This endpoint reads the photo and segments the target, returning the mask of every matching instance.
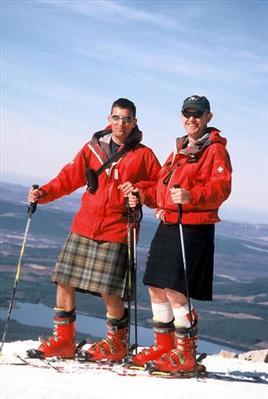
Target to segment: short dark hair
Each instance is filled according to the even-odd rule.
[[[112,105],[111,112],[112,113],[113,108],[118,107],[124,109],[129,109],[132,113],[133,117],[136,117],[136,108],[135,104],[131,101],[125,98],[120,98],[115,101],[114,101]]]

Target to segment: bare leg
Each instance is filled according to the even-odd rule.
[[[56,307],[62,309],[67,312],[73,310],[76,304],[75,301],[75,288],[69,285],[65,284],[58,284],[57,286],[56,301]]]
[[[116,319],[119,320],[123,318],[124,316],[124,304],[123,300],[119,297],[118,296],[110,295],[105,293],[101,295],[105,303],[107,312],[111,317]]]

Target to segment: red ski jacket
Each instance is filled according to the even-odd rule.
[[[220,206],[228,197],[231,191],[231,176],[232,170],[229,155],[226,149],[226,139],[220,136],[219,130],[212,128],[208,128],[207,134],[194,146],[186,147],[188,140],[187,136],[177,139],[176,152],[170,155],[160,172],[157,188],[157,211],[156,215],[165,223],[172,224],[178,223],[178,205],[174,204],[171,198],[170,189],[176,184],[189,191],[191,199],[189,203],[182,205],[182,224],[212,224],[220,221],[218,214],[218,210]]]
[[[87,191],[82,195],[80,208],[74,217],[71,231],[91,239],[123,243],[127,243],[127,211],[126,200],[118,186],[127,181],[131,182],[134,186],[142,190],[145,195],[145,205],[150,207],[155,205],[151,199],[151,195],[146,196],[146,191],[155,185],[160,168],[159,162],[151,149],[141,144],[142,134],[136,126],[127,139],[132,148],[117,161],[99,175],[98,180],[99,187],[95,193],[91,193]],[[38,201],[39,204],[47,203],[73,192],[86,184],[86,178],[85,173],[87,164],[89,168],[96,170],[111,156],[109,148],[109,144],[112,134],[110,130],[104,130],[94,134],[93,138],[87,143],[83,147],[69,164],[65,165],[58,175],[47,184],[40,187],[45,193]]]

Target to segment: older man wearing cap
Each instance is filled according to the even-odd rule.
[[[196,358],[198,314],[191,304],[190,298],[198,300],[212,300],[214,244],[214,225],[220,221],[218,214],[219,207],[228,197],[231,191],[231,177],[232,169],[226,146],[226,139],[220,136],[218,128],[207,127],[213,116],[210,110],[210,103],[206,97],[194,95],[185,99],[182,106],[181,117],[186,134],[176,140],[175,151],[169,156],[160,173],[156,192],[157,210],[156,214],[161,221],[151,244],[143,283],[149,287],[153,316],[153,327],[155,338],[155,345],[144,349],[131,359],[133,365],[142,366],[146,365],[153,372],[194,375],[200,367]]]

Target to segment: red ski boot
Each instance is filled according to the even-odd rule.
[[[167,323],[159,322],[154,322],[153,328],[154,332],[155,345],[148,348],[145,348],[140,352],[131,358],[128,362],[130,368],[135,366],[142,367],[150,361],[158,359],[163,354],[171,351],[176,345],[175,332],[175,328],[172,320],[171,322]]]
[[[200,371],[204,371],[201,365],[198,364],[195,357],[196,353],[197,333],[197,320],[196,318],[193,328],[183,328],[185,327],[176,328],[176,348],[171,350],[170,352],[163,355],[158,359],[147,364],[147,368],[149,372],[153,374],[174,375],[193,376]]]
[[[71,314],[71,312],[57,311],[54,320],[54,328],[53,335],[46,340],[41,340],[41,345],[37,349],[33,349],[27,350],[28,357],[35,358],[59,357],[64,358],[75,358],[76,344],[75,339],[76,335],[75,320],[75,312],[72,312],[72,315],[68,317],[61,317],[57,315],[62,314]]]
[[[128,335],[128,318],[127,316],[120,320],[112,318],[107,317],[107,334],[105,338],[100,341],[95,343],[86,351],[80,351],[77,356],[78,360],[83,361],[90,361],[94,362],[99,361],[121,361],[125,357],[127,353]]]

